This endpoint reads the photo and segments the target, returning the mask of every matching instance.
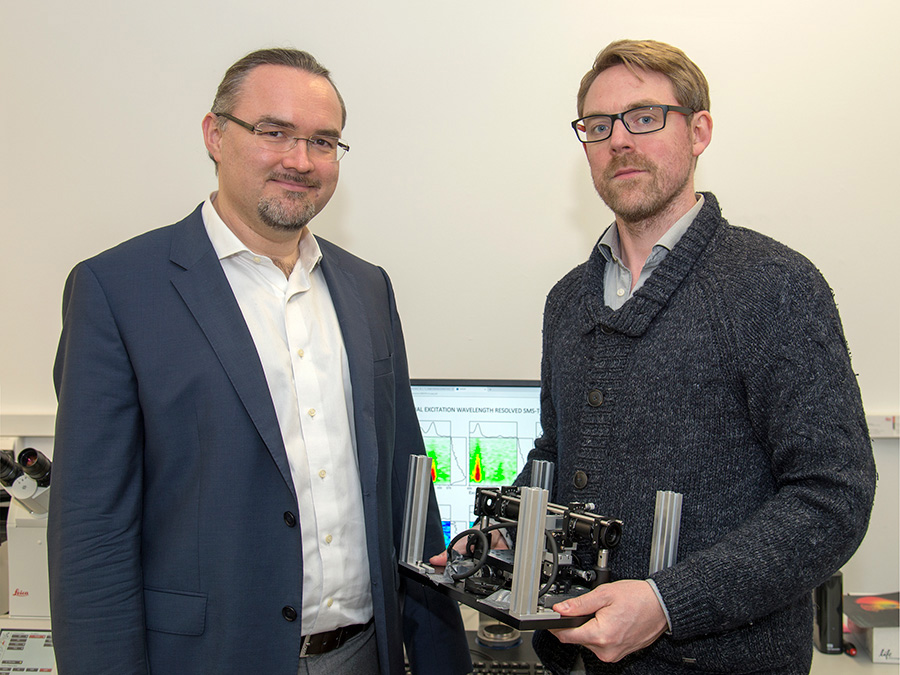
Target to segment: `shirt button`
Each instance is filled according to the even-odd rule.
[[[261,258],[258,256],[254,256],[253,258],[253,262],[258,264],[259,263],[261,262]]]
[[[617,291],[617,295],[620,297],[624,296],[625,295],[625,291],[623,288],[619,288]]]
[[[305,357],[304,356],[304,350],[302,349],[298,349],[297,351],[297,355],[301,358]]]
[[[296,524],[296,518],[294,514],[290,511],[286,511],[283,515],[284,521],[287,526],[293,528]]]
[[[595,407],[599,407],[603,403],[604,399],[603,393],[598,390],[591,390],[588,395],[588,402],[590,406]]]
[[[578,489],[582,489],[586,487],[588,480],[587,476],[585,472],[581,470],[577,470],[574,475],[573,482],[574,486]]]
[[[318,474],[320,478],[324,479],[326,476],[326,470],[322,469],[323,470],[320,470]]]
[[[310,408],[308,411],[308,415],[313,418],[316,414],[316,410],[314,408]]]
[[[326,602],[326,606],[330,608],[333,604],[333,598],[328,598]]]
[[[333,539],[332,535],[328,534],[330,535],[326,535],[325,539],[325,543],[328,544],[330,544],[331,543]]]
[[[297,611],[293,607],[289,606],[285,606],[282,610],[282,615],[285,620],[292,622],[297,619]]]

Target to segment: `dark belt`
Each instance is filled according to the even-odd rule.
[[[358,624],[341,627],[327,632],[303,636],[301,642],[300,657],[324,654],[340,647],[352,638],[366,630],[373,622],[372,618],[365,624]]]

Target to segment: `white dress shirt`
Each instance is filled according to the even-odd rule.
[[[282,435],[299,504],[303,560],[302,635],[319,633],[342,626],[367,622],[373,615],[372,601],[356,443],[349,367],[341,331],[324,275],[318,265],[322,255],[315,237],[304,227],[299,246],[300,257],[289,278],[267,257],[251,252],[226,225],[214,208],[215,192],[202,206],[204,225],[240,307],[255,344],[264,371]]]

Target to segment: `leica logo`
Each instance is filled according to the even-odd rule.
[[[17,588],[16,589],[13,594],[14,597],[26,597],[29,595],[28,591]]]

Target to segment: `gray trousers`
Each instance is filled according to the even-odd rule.
[[[301,658],[298,670],[298,675],[380,675],[374,624],[360,634],[355,636],[339,648],[323,654]]]

